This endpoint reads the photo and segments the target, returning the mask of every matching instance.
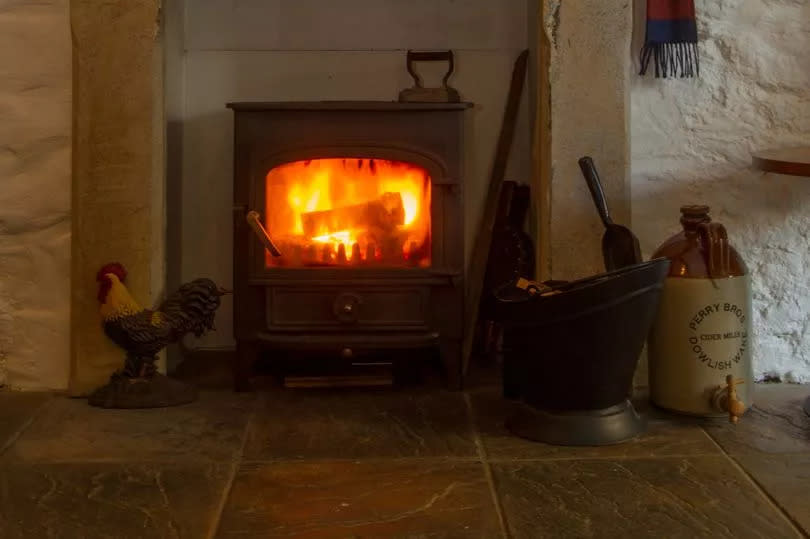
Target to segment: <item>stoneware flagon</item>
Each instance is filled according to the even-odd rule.
[[[651,400],[655,405],[676,412],[704,416],[728,415],[733,423],[752,404],[753,382],[751,355],[752,324],[751,279],[744,261],[730,243],[724,225],[710,220],[708,206],[683,206],[681,210],[682,231],[666,240],[652,256],[670,259],[670,269],[665,282],[658,314],[649,338],[649,367]]]

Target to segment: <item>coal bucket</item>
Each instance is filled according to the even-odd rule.
[[[508,421],[509,428],[517,435],[534,440],[561,445],[604,445],[621,442],[637,435],[644,430],[644,424],[629,401],[635,369],[649,331],[656,315],[663,285],[670,263],[662,258],[556,286],[554,293],[533,295],[509,283],[496,290],[496,317],[504,328],[504,394],[507,398],[520,399],[526,406]]]

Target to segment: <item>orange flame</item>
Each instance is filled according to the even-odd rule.
[[[295,161],[273,168],[266,176],[266,226],[283,253],[281,258],[266,257],[267,266],[338,265],[346,262],[400,266],[430,266],[430,176],[424,168],[406,162],[352,157]],[[358,216],[356,222],[364,225],[334,229],[335,222],[325,219],[317,220],[317,229],[311,223],[312,213],[333,210],[337,212],[361,213],[368,204],[377,204],[376,211],[400,212],[384,216],[380,225],[371,217]],[[310,226],[304,225],[309,216]]]

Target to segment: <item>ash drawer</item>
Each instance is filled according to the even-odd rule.
[[[286,329],[320,327],[332,327],[336,328],[358,326],[385,329],[407,328],[411,329],[427,327],[427,308],[429,289],[425,287],[380,287],[356,289],[346,288],[296,287],[277,287],[267,289],[267,323],[270,328],[282,328]]]

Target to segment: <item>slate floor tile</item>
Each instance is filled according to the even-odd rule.
[[[502,399],[498,386],[479,385],[469,394],[414,388],[370,390],[288,390],[270,386],[256,395],[206,391],[193,405],[154,410],[103,410],[89,407],[84,400],[19,393],[0,393],[0,444],[15,441],[0,458],[0,538],[53,537],[206,537],[213,529],[233,461],[247,435],[244,456],[219,522],[219,537],[503,537],[484,467],[478,460],[477,438],[491,461],[492,473],[510,537],[797,537],[797,526],[810,533],[810,421],[800,408],[810,386],[757,385],[756,405],[737,425],[686,418],[639,407],[651,418],[649,431],[635,441],[601,448],[566,448],[525,441],[512,435],[503,425],[514,405]],[[718,444],[731,453],[744,472],[722,453]]]
[[[236,355],[235,351],[225,350],[195,350],[185,352],[185,359],[178,364],[173,372],[172,377],[193,385],[198,388],[203,389],[229,391],[233,390],[233,374],[232,365]]]
[[[3,469],[0,475],[0,528],[3,539],[75,538],[111,539],[148,538],[186,538],[197,539],[206,537],[214,523],[214,519],[229,472],[229,466],[211,463],[164,465],[101,463],[22,463],[4,459],[0,464]]]
[[[755,390],[753,407],[741,418],[738,424],[733,425],[725,421],[716,421],[706,425],[706,430],[729,454],[778,453],[810,453],[810,418],[803,411],[802,404],[810,392],[810,385],[782,384],[758,384]]]
[[[236,477],[220,523],[217,537],[280,537],[319,538],[342,537],[395,538],[399,537],[498,538],[501,534],[490,491],[481,465],[474,462],[435,460],[325,461],[310,462],[290,461],[244,465]]]
[[[794,455],[774,454],[766,455],[752,454],[735,457],[737,461],[772,498],[778,506],[782,508],[803,529],[806,534],[810,535],[810,455]]]
[[[49,393],[0,392],[0,454],[14,440],[19,433],[33,418],[36,413],[51,397]]]
[[[500,392],[493,391],[477,393],[471,396],[474,417],[487,457],[493,460],[530,459],[607,458],[703,455],[717,455],[721,452],[695,422],[671,417],[660,417],[655,414],[650,414],[647,431],[636,439],[616,445],[597,447],[570,447],[556,446],[525,440],[514,435],[506,428],[505,421],[520,405],[500,398]]]
[[[642,459],[520,462],[495,464],[493,470],[495,485],[499,494],[509,532],[513,538],[604,538],[637,537],[664,538],[726,537],[730,538],[753,537],[773,539],[800,536],[790,524],[724,456],[683,459]]]
[[[57,398],[18,440],[10,451],[17,457],[29,460],[78,461],[123,461],[174,458],[180,456],[187,460],[230,459],[241,446],[245,426],[252,411],[255,396],[230,392],[202,393],[196,402],[178,407],[135,410],[115,410],[90,407],[84,399]]]
[[[300,390],[280,389],[263,394],[265,402],[261,405],[248,435],[244,459],[259,460],[315,458],[436,457],[473,457],[477,454],[464,395],[458,392],[438,391],[424,392],[386,388],[375,390]]]

